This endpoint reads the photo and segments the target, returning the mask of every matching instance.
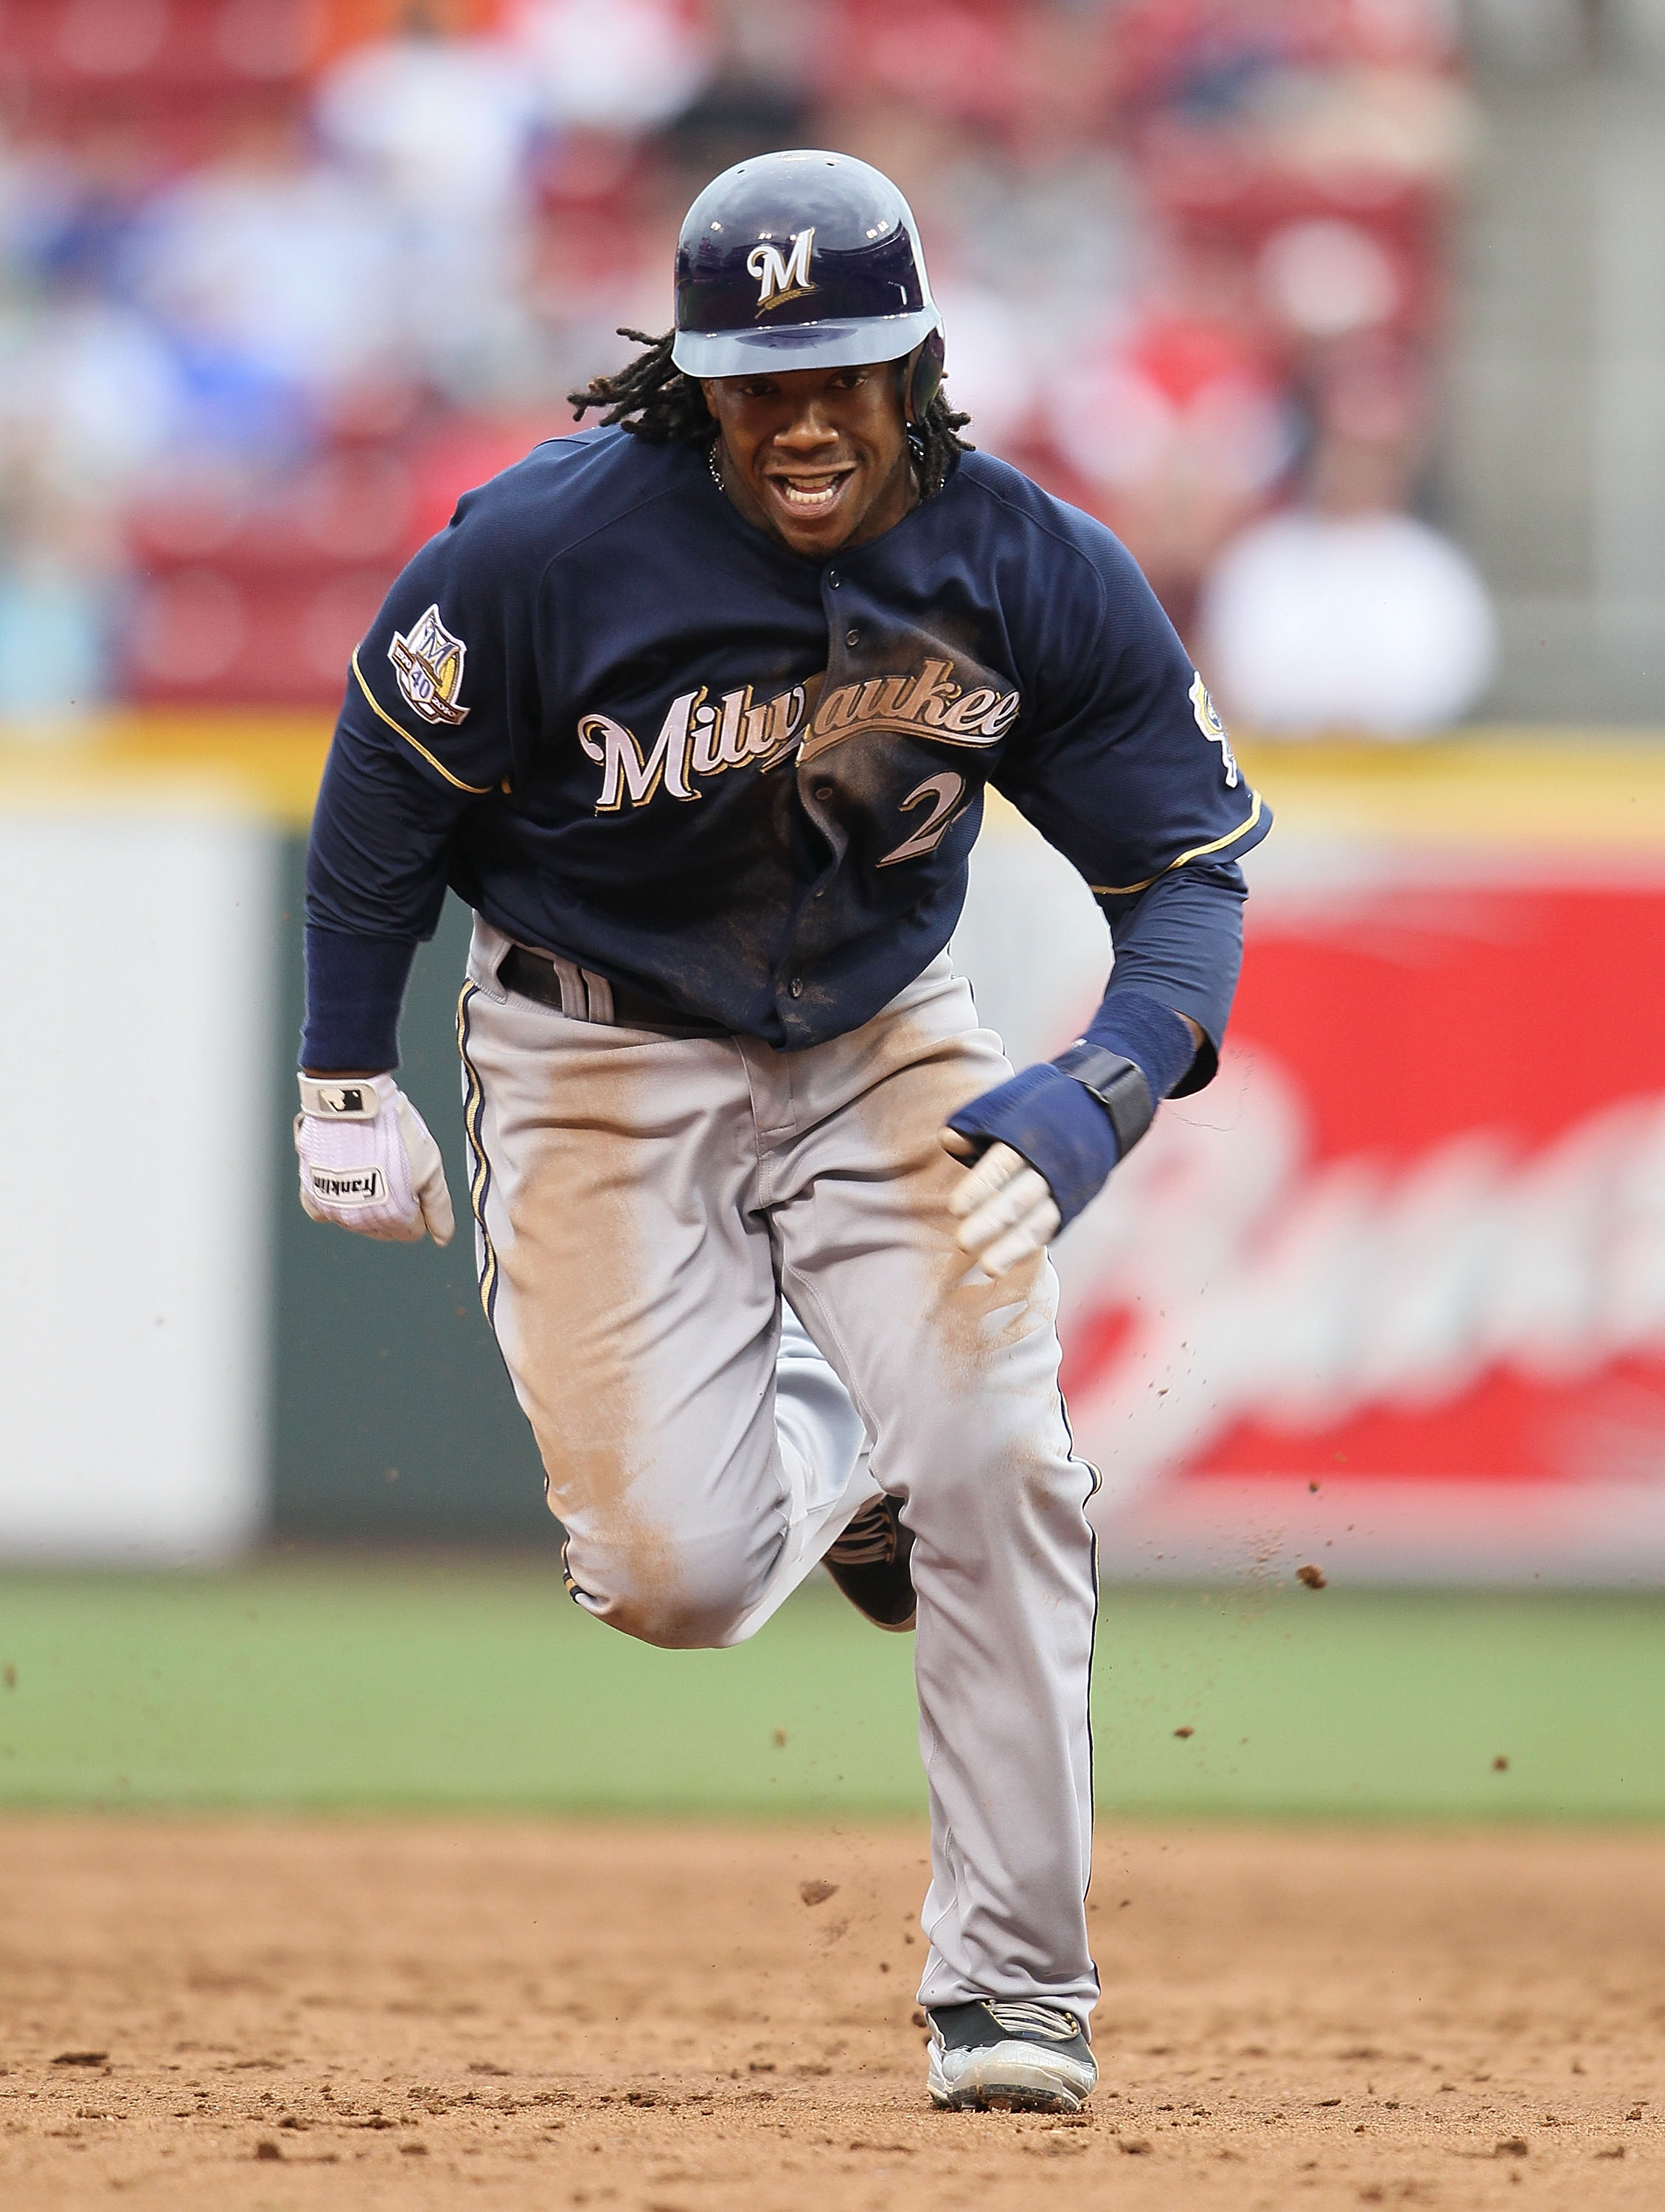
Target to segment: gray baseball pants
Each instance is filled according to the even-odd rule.
[[[786,1053],[747,1038],[675,1036],[576,1018],[506,990],[495,975],[509,942],[478,920],[459,1018],[482,1297],[545,1467],[548,1502],[568,1531],[567,1570],[576,1602],[623,1632],[664,1646],[730,1645],[760,1628],[878,1489],[895,1496],[915,1539],[917,1686],[933,1850],[922,2003],[1036,1997],[1088,2014],[1097,1991],[1084,1917],[1091,1816],[1088,1682],[1096,1596],[1093,1538],[1084,1510],[1097,1477],[1072,1451],[1058,1388],[1055,1276],[1043,1255],[994,1283],[966,1267],[945,1203],[959,1172],[937,1139],[947,1114],[1012,1072],[945,954],[862,1028],[811,1048]]]

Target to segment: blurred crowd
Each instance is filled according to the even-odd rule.
[[[48,719],[103,701],[329,703],[388,580],[466,488],[573,422],[565,394],[629,350],[616,328],[665,329],[678,219],[712,173],[762,147],[825,143],[869,159],[897,178],[920,217],[946,324],[950,392],[974,417],[969,435],[1109,522],[1137,556],[1231,711],[1261,728],[1409,734],[1460,716],[1485,689],[1493,650],[1491,611],[1473,567],[1425,518],[1437,455],[1454,216],[1475,124],[1450,6],[1441,0],[9,0],[0,50],[0,714]]]

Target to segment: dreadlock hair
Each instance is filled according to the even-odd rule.
[[[616,374],[594,377],[584,390],[568,394],[578,420],[589,410],[600,410],[603,424],[618,426],[653,444],[711,442],[717,432],[699,383],[676,367],[671,358],[675,331],[659,337],[621,326],[617,334],[635,342],[642,349]],[[908,437],[920,475],[923,496],[933,496],[943,488],[957,453],[975,449],[957,434],[971,420],[967,413],[954,410],[939,385],[920,422],[908,424]]]
[[[677,368],[671,359],[674,330],[656,339],[648,333],[621,326],[617,334],[636,342],[643,349],[617,374],[594,377],[585,390],[567,395],[578,420],[590,409],[604,410],[601,419],[605,425],[621,425],[648,443],[696,442],[715,436],[715,426],[698,383]]]

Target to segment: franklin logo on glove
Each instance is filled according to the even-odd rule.
[[[341,1172],[313,1166],[307,1172],[313,1194],[316,1199],[340,1206],[357,1206],[380,1201],[387,1196],[386,1182],[379,1166],[355,1172]]]

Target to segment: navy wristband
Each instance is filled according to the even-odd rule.
[[[1110,994],[1084,1036],[1056,1061],[1033,1066],[972,1101],[949,1119],[949,1127],[969,1137],[1007,1143],[1045,1178],[1066,1225],[1091,1202],[1119,1161],[1148,1129],[1158,1103],[1186,1075],[1197,1048],[1182,1018],[1142,993]]]
[[[1006,1143],[1045,1178],[1065,1224],[1079,1213],[1102,1187],[1119,1158],[1116,1132],[1103,1104],[1085,1086],[1048,1062],[1029,1066],[1005,1083],[975,1098],[950,1118],[948,1126],[963,1136]]]
[[[1086,1089],[1109,1116],[1116,1138],[1118,1158],[1124,1158],[1148,1131],[1154,1117],[1155,1105],[1147,1076],[1133,1060],[1114,1050],[1083,1039],[1050,1064]]]
[[[1103,1047],[1131,1060],[1145,1074],[1153,1107],[1173,1091],[1190,1069],[1198,1048],[1184,1018],[1148,994],[1130,989],[1118,992],[1111,988],[1079,1042]]]

